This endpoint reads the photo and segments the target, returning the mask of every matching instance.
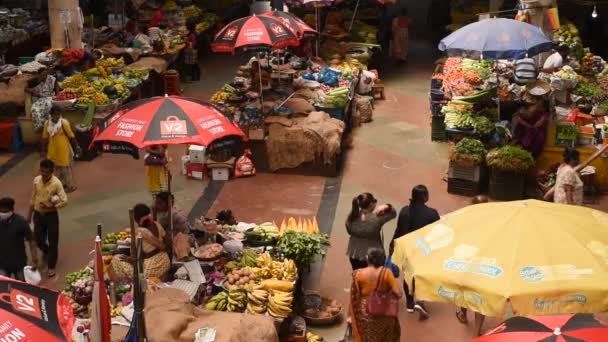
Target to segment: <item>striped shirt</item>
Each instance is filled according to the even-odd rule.
[[[531,58],[524,58],[514,62],[514,77],[516,82],[520,84],[525,84],[531,81],[536,79],[537,75],[537,71],[536,64],[535,60]]]

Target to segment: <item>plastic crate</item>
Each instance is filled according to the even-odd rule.
[[[440,101],[445,100],[445,94],[443,90],[439,89],[432,89],[430,93],[430,97],[432,101]]]
[[[479,195],[481,192],[481,186],[480,182],[476,182],[467,180],[452,178],[448,178],[448,193],[453,194],[473,197]]]
[[[453,162],[454,161],[450,161],[449,166],[448,173],[448,177],[451,178],[470,181],[475,182],[480,182],[482,175],[482,168],[480,165],[476,166],[463,166]]]
[[[524,198],[525,190],[525,174],[521,173],[521,174],[492,169],[490,173],[489,188],[489,193],[492,198],[502,201],[507,201],[520,200]]]
[[[181,88],[180,77],[178,72],[172,72],[170,73],[168,72],[164,74],[164,82],[165,94],[173,96],[180,96],[181,94]]]

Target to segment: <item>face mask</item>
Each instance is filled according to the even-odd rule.
[[[1,213],[0,214],[0,220],[3,221],[9,219],[13,214],[13,212],[3,212]]]

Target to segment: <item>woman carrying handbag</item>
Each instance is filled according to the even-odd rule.
[[[391,270],[385,267],[386,257],[383,249],[377,248],[372,248],[367,252],[368,266],[353,272],[353,279],[351,290],[350,316],[352,321],[352,340],[356,342],[398,342],[400,338],[400,326],[398,318],[398,302],[402,296],[402,292]]]

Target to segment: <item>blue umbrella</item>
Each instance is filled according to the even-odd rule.
[[[470,24],[454,32],[442,40],[439,45],[439,50],[447,51],[448,55],[495,60],[500,59],[519,59],[533,56],[552,49],[553,45],[540,28],[517,20],[501,18],[492,18]]]

